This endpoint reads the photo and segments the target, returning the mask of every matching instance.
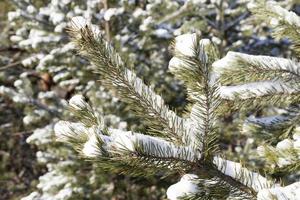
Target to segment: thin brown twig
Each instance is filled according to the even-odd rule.
[[[21,64],[21,61],[16,61],[18,62],[14,62],[4,66],[0,67],[0,71],[6,70],[6,69],[17,66]]]
[[[111,41],[110,26],[109,21],[105,21],[105,28],[106,38],[109,43]],[[105,11],[107,11],[109,8],[108,0],[104,0],[103,2]]]
[[[6,47],[0,48],[0,52],[11,51],[25,51],[19,48],[15,47],[8,46],[10,47]]]
[[[34,131],[30,130],[27,130],[29,131],[24,131],[13,133],[12,136],[15,136],[26,135],[30,134]]]

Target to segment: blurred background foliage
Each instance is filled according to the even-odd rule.
[[[0,199],[18,199],[28,192],[33,184],[34,185],[39,176],[44,172],[44,168],[38,165],[35,157],[36,147],[28,145],[25,140],[33,132],[29,130],[26,130],[22,124],[22,108],[13,104],[13,102],[9,99],[0,97],[0,111],[1,109],[0,122],[1,125],[0,130]],[[9,31],[7,17],[7,13],[13,9],[13,6],[9,0],[2,0],[0,3],[0,40],[1,38],[0,47],[0,71],[1,75],[0,80],[0,85],[8,85],[13,84],[12,80],[7,80],[7,77],[3,77],[3,70],[9,71],[10,74],[17,77],[21,71],[18,68],[8,69],[1,68],[9,63],[6,57],[17,57],[20,52],[14,50],[9,40],[7,32]],[[13,126],[5,126],[11,122]]]

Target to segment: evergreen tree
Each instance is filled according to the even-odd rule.
[[[169,66],[170,71],[179,79],[183,81],[187,89],[189,100],[192,105],[188,118],[178,116],[166,106],[162,98],[147,86],[143,82],[122,60],[110,44],[106,42],[97,27],[87,22],[83,17],[73,18],[70,34],[80,53],[89,60],[97,67],[97,72],[103,76],[101,80],[105,86],[116,93],[124,101],[136,105],[135,111],[142,119],[150,121],[150,131],[146,134],[118,130],[107,127],[102,123],[101,117],[97,117],[91,107],[79,96],[74,96],[69,103],[72,111],[78,117],[79,123],[64,121],[56,124],[56,133],[60,140],[68,142],[84,156],[98,164],[100,168],[136,176],[146,176],[160,175],[165,178],[177,174],[184,174],[179,182],[169,187],[167,194],[169,199],[187,198],[196,199],[297,199],[300,187],[299,182],[292,181],[290,185],[284,187],[278,183],[280,177],[299,172],[299,154],[297,124],[297,111],[298,92],[297,85],[298,63],[288,59],[265,56],[255,56],[239,53],[230,52],[223,59],[219,60],[219,53],[211,41],[206,39],[201,39],[195,34],[187,34],[176,37],[174,44],[174,56],[171,60]],[[235,109],[244,108],[250,110],[254,108],[263,108],[267,106],[290,106],[282,115],[273,117],[249,118],[243,128],[252,124],[259,129],[259,134],[263,131],[270,134],[259,135],[264,138],[268,138],[265,145],[258,147],[259,155],[267,158],[264,170],[260,169],[268,178],[239,163],[234,162],[222,157],[219,147],[220,135],[217,128],[218,117],[222,110],[222,104],[227,101],[231,101]],[[275,36],[280,37],[287,37],[293,41],[296,55],[298,46],[297,41],[298,37],[297,28],[300,23],[300,19],[295,13],[287,11],[272,1],[266,3],[261,1],[252,8],[258,17],[267,18],[275,28]],[[243,132],[250,132],[254,130],[247,128]],[[275,149],[271,144],[277,144]]]
[[[266,22],[273,30],[273,35],[278,39],[284,39],[288,38],[292,43],[292,47],[294,58],[290,59],[267,56],[257,56],[234,52],[230,52],[223,58],[213,64],[215,70],[221,74],[220,81],[222,85],[220,89],[220,96],[231,103],[233,109],[240,109],[247,110],[250,115],[243,124],[242,133],[250,137],[254,137],[258,146],[257,153],[259,157],[255,162],[260,164],[258,168],[262,173],[267,174],[275,180],[289,186],[283,187],[277,186],[274,188],[260,190],[257,196],[258,199],[295,199],[299,198],[299,153],[298,112],[299,90],[297,81],[299,69],[298,57],[299,35],[298,31],[300,19],[295,13],[282,8],[274,1],[260,1],[250,7],[257,20]],[[259,114],[254,115],[259,108]]]
[[[154,178],[155,187],[144,199],[157,198],[161,191],[157,177],[164,177],[167,182],[172,182],[181,175],[181,181],[169,187],[166,195],[171,199],[183,198],[242,199],[264,199],[281,198],[299,187],[297,182],[299,169],[297,137],[297,87],[297,62],[286,59],[229,52],[226,57],[218,61],[229,50],[260,53],[276,56],[287,40],[274,40],[268,37],[268,32],[253,22],[247,7],[248,0],[224,1],[101,1],[96,0],[82,1],[57,0],[45,1],[13,0],[18,7],[8,15],[15,33],[9,38],[22,50],[23,61],[16,63],[23,71],[17,75],[10,76],[15,86],[6,83],[0,87],[0,94],[13,100],[15,106],[22,109],[23,124],[32,134],[26,141],[40,148],[36,155],[39,162],[47,167],[47,173],[40,177],[37,189],[24,199],[83,199],[111,198],[113,194],[120,198],[138,198],[133,194],[125,195],[125,189],[140,190],[135,186],[123,186],[119,176],[105,176],[101,169],[140,177]],[[249,8],[260,18],[275,28],[275,37],[286,36],[294,42],[295,55],[297,56],[297,16],[285,10],[274,3],[260,1],[258,5],[249,4]],[[93,65],[74,53],[74,45],[70,43],[65,31],[71,17],[77,15],[83,16],[88,19],[75,18],[70,32],[78,49]],[[54,141],[53,128],[61,140],[67,141],[83,156],[94,161],[92,165],[77,159],[73,151],[62,144]],[[166,63],[170,58],[167,45],[174,36],[178,36],[172,46],[174,55],[169,64],[169,69],[180,82],[167,73]],[[283,180],[284,184],[293,184],[286,187],[273,183],[252,170],[258,170],[276,181]],[[238,133],[238,123],[250,114],[256,115],[248,118],[243,126],[242,135]],[[290,9],[295,3],[291,1],[284,1],[279,4]],[[126,62],[122,60],[109,43],[114,45]],[[66,99],[77,93],[69,102],[69,109],[66,109]],[[275,112],[280,114],[274,117],[260,117]],[[169,109],[169,105],[176,107],[176,113]],[[69,120],[56,123],[61,118]],[[101,84],[95,81],[100,76]],[[244,139],[247,145],[242,149]],[[164,94],[163,98],[155,93]],[[99,73],[92,74],[92,69]],[[181,35],[190,32],[198,33]],[[8,65],[10,59],[5,58]],[[146,86],[143,81],[151,85]],[[273,107],[280,105],[280,109]],[[241,165],[240,160],[246,164]]]
[[[143,126],[148,126],[147,122],[141,125],[132,114],[128,113],[129,107],[107,93],[97,82],[93,81],[96,77],[90,71],[94,69],[84,60],[74,54],[73,46],[69,44],[65,29],[69,18],[75,15],[82,15],[101,27],[106,38],[115,44],[128,61],[134,66],[140,76],[153,85],[156,91],[163,93],[169,104],[176,106],[180,112],[185,105],[184,98],[185,94],[180,85],[170,74],[166,73],[166,68],[161,68],[168,60],[167,46],[172,36],[185,32],[199,30],[211,37],[219,35],[222,25],[219,19],[224,18],[226,9],[237,16],[241,14],[246,9],[220,2],[213,2],[219,6],[215,7],[209,2],[191,1],[184,2],[176,1],[153,1],[149,2],[117,1],[59,1],[55,0],[45,1],[14,0],[15,10],[8,14],[11,29],[15,31],[11,33],[10,40],[22,53],[18,61],[13,64],[22,70],[10,78],[14,84],[9,83],[2,86],[0,92],[6,99],[11,98],[14,103],[20,110],[24,127],[30,133],[34,133],[25,141],[37,146],[39,150],[36,155],[37,159],[41,165],[47,165],[47,173],[40,178],[40,182],[37,186],[38,190],[32,193],[28,198],[70,198],[75,197],[79,198],[79,194],[91,198],[91,191],[96,191],[103,180],[96,181],[86,180],[74,180],[75,174],[85,173],[81,169],[86,169],[86,165],[77,163],[66,167],[60,166],[67,161],[72,161],[77,158],[68,156],[73,154],[69,150],[53,141],[53,126],[60,117],[68,118],[69,112],[64,110],[65,99],[74,93],[81,93],[97,108],[97,112],[103,113],[105,123],[116,128],[125,128],[127,123],[111,113],[117,113],[128,122],[128,126],[137,130],[143,130]],[[59,183],[48,184],[49,178],[67,180]],[[83,194],[75,185],[88,191]],[[205,26],[210,27],[215,30],[212,34]],[[2,77],[9,75],[6,70]],[[91,174],[96,174],[95,170],[91,170]],[[231,18],[231,14],[226,14],[226,17]],[[71,188],[67,183],[72,182]],[[89,175],[93,177],[100,177],[95,175]],[[159,11],[165,10],[165,14]],[[80,185],[82,181],[86,185]],[[163,73],[164,79],[160,78]],[[234,25],[229,27],[234,29]]]

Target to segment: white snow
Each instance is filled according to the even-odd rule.
[[[278,158],[277,163],[277,165],[280,167],[282,167],[292,164],[292,162],[289,158],[285,158],[282,157]]]
[[[298,150],[299,157],[300,155],[300,140],[297,140],[293,142],[293,147],[297,152]]]
[[[290,149],[293,147],[293,142],[289,139],[285,139],[283,140],[278,143],[277,143],[276,147],[278,150],[282,150],[282,151]]]
[[[82,148],[82,153],[87,157],[93,158],[99,156],[101,156],[101,152],[98,147],[99,145],[97,137],[95,134],[92,134],[89,138],[87,142],[84,145],[83,150]]]
[[[169,62],[169,70],[173,73],[182,67],[184,64],[182,60],[176,57],[172,57],[172,58]]]
[[[144,16],[148,13],[146,11],[140,8],[139,8],[135,9],[135,10],[132,14],[132,15],[134,18],[138,18],[142,16]]]
[[[25,197],[23,197],[19,200],[37,200],[41,199],[40,194],[37,192],[35,191],[31,193]]]
[[[56,187],[62,186],[72,181],[72,177],[70,177],[63,175],[56,170],[54,170],[49,172],[39,177],[39,181],[40,181],[37,186],[37,188],[41,189],[43,192],[47,192]]]
[[[250,55],[242,53],[235,52],[229,51],[225,57],[213,63],[213,67],[216,72],[222,73],[223,70],[231,68],[240,67],[237,62],[239,61],[243,61],[243,63],[256,66],[263,69],[280,70],[284,70],[288,72],[292,72],[297,74],[300,75],[300,63],[293,61],[289,59],[275,57],[267,56],[262,56]]]
[[[156,156],[163,157],[169,156],[175,158],[179,158],[191,161],[195,161],[196,159],[200,159],[201,155],[202,154],[197,154],[192,147],[188,146],[176,146],[172,143],[166,141],[161,138],[155,137],[150,136],[141,134],[135,134],[136,140],[137,143],[141,143],[145,145],[152,146],[159,146],[162,150],[162,152],[168,152],[168,155],[167,155],[163,153],[156,153]]]
[[[294,130],[293,139],[296,140],[300,140],[300,126],[296,126],[296,128]]]
[[[36,153],[36,157],[39,163],[45,163],[43,164],[50,163],[48,162],[52,160],[55,159],[55,157],[52,153],[39,151],[37,152]]]
[[[60,121],[56,123],[54,127],[54,131],[57,138],[64,141],[64,140],[68,140],[69,137],[74,138],[79,137],[85,135],[89,135],[89,129],[85,127],[82,123],[74,123],[67,121]]]
[[[5,95],[11,97],[12,97],[17,94],[16,91],[10,88],[6,87],[2,85],[0,87],[0,93],[1,95]]]
[[[61,200],[70,199],[71,196],[72,198],[73,191],[71,187],[67,187],[69,188],[64,188],[59,191],[56,195],[55,197],[57,200]]]
[[[12,100],[16,103],[27,103],[31,100],[29,98],[22,94],[16,94],[16,95],[12,97]]]
[[[20,41],[19,44],[22,48],[31,48],[36,49],[43,43],[59,42],[64,37],[61,35],[55,35],[53,34],[44,35],[42,34],[46,34],[41,31],[37,31],[33,29],[32,28],[28,37],[28,39]]]
[[[235,86],[221,86],[219,90],[220,94],[220,95],[223,99],[227,99],[234,100],[236,96],[241,99],[245,99],[262,96],[266,95],[272,92],[272,94],[290,94],[298,91],[295,89],[291,88],[282,82],[280,81],[260,81],[258,82],[249,83]]]
[[[69,105],[76,110],[84,110],[89,109],[90,106],[89,105],[85,100],[84,96],[79,94],[75,95],[69,100]]]
[[[105,11],[104,18],[106,21],[110,21],[111,18],[116,15],[117,9],[118,8],[109,8],[109,9]]]
[[[21,10],[17,9],[16,11],[12,11],[8,12],[8,16],[7,14],[8,17],[8,21],[12,21],[20,17],[21,15]]]
[[[258,155],[262,157],[265,156],[266,150],[264,146],[259,146],[258,145],[257,150]]]
[[[272,194],[269,190],[270,189],[263,189],[259,191],[257,195],[257,199],[260,200],[269,200],[273,199],[273,195]]]
[[[58,25],[59,23],[63,22],[65,17],[64,13],[52,12],[50,15],[50,19],[54,25]]]
[[[300,27],[300,17],[295,14],[294,12],[290,11],[287,10],[279,6],[279,4],[274,1],[267,1],[266,5],[270,11],[274,12],[277,15],[281,17],[281,20],[284,20],[291,25],[295,26]]]
[[[274,28],[275,27],[279,24],[279,20],[275,18],[272,18],[270,21],[270,26],[271,24]]]
[[[52,140],[53,132],[53,124],[50,124],[42,128],[36,129],[35,130],[32,135],[29,136],[26,140],[27,143],[31,144],[40,145],[44,145],[54,141]]]
[[[77,85],[80,83],[80,79],[76,78],[73,79],[65,80],[64,80],[60,82],[59,81],[59,86],[64,87],[70,86]]]
[[[24,84],[23,80],[19,79],[14,82],[14,86],[17,88],[22,88],[20,87]]]
[[[124,12],[124,8],[110,8],[106,10],[104,14],[104,18],[106,21],[110,21],[110,19],[114,16],[118,15]]]
[[[184,34],[176,37],[175,40],[175,52],[179,53],[185,56],[189,56],[191,57],[196,55],[194,53],[195,49],[195,45],[197,41],[197,37],[196,33],[192,33],[194,34]]]
[[[206,47],[212,45],[211,41],[208,39],[201,39],[199,42],[200,46],[202,46]]]
[[[84,27],[90,24],[88,22],[85,18],[81,16],[76,16],[77,17],[73,17],[71,20],[71,25],[74,30],[80,30],[82,28],[86,28]]]
[[[222,42],[222,40],[217,37],[213,36],[212,38],[212,42],[218,45],[220,45]]]
[[[206,0],[187,0],[189,1],[196,5],[199,5],[207,3],[206,2]]]
[[[72,0],[61,0],[61,2],[65,5],[66,5],[72,2]]]
[[[158,38],[161,38],[166,39],[171,38],[171,34],[168,32],[168,30],[161,28],[157,29],[156,29],[154,33]]]
[[[300,182],[295,182],[297,183],[294,183],[285,187],[278,187],[267,189],[260,190],[257,195],[257,199],[260,200],[268,200],[272,199],[281,200],[299,200],[300,192]]]
[[[25,67],[32,67],[32,65],[38,61],[38,57],[35,55],[32,56],[27,58],[23,60],[22,61],[22,65]]]
[[[10,97],[15,103],[28,103],[30,100],[26,95],[19,93],[12,89],[4,86],[0,86],[0,94],[3,95]]]
[[[80,33],[79,31],[83,28],[89,27],[94,37],[97,37],[100,33],[101,32],[98,26],[91,24],[92,23],[85,18],[81,16],[75,16],[77,17],[73,17],[71,21],[71,26],[73,30],[77,32],[79,39],[80,37]]]
[[[111,137],[112,139],[112,147],[118,150],[122,150],[134,152],[135,150],[134,143],[135,145],[136,139],[132,132],[128,131],[127,132],[123,131],[120,131],[116,129],[114,129],[113,128]]]
[[[220,157],[214,157],[213,163],[215,164],[218,169],[219,170],[226,175],[231,177],[256,191],[258,191],[264,188],[268,188],[272,186],[273,184],[264,177],[259,174],[255,172],[250,171],[239,163],[223,159]],[[244,178],[247,177],[249,178]]]
[[[56,83],[60,82],[61,81],[66,79],[71,76],[71,75],[70,71],[63,71],[61,72],[60,72],[53,77],[53,81]]]
[[[29,125],[37,121],[37,117],[36,117],[32,115],[25,115],[27,116],[23,117],[23,121],[24,125]]]
[[[10,38],[10,40],[13,42],[17,42],[15,43],[22,41],[23,39],[23,37],[16,35],[12,35]]]
[[[269,127],[274,125],[275,123],[279,123],[288,121],[290,118],[290,117],[282,115],[269,116],[263,117],[256,117],[252,115],[247,118],[246,123],[260,124],[261,125],[265,126],[269,126]]]
[[[38,97],[38,99],[51,99],[55,97],[56,95],[54,91],[48,91],[44,92],[39,92]]]
[[[129,131],[124,131],[117,129],[108,129],[111,134],[110,138],[107,135],[105,139],[103,135],[100,136],[102,140],[104,140],[107,146],[108,150],[113,149],[111,150],[128,151],[135,152],[135,145],[141,144],[144,146],[158,146],[164,152],[168,152],[168,154],[163,153],[159,152],[147,152],[151,155],[161,157],[168,157],[185,159],[191,161],[195,161],[196,159],[200,159],[201,155],[194,152],[194,151],[191,147],[181,146],[177,146],[160,138],[150,136]]]
[[[66,22],[63,22],[59,23],[59,24],[55,26],[54,32],[59,33],[63,33],[63,32],[67,26],[67,23]]]
[[[181,179],[179,182],[170,186],[167,191],[167,198],[170,200],[177,200],[187,195],[195,194],[195,193],[199,192],[199,188],[195,182],[198,177],[197,175],[191,174],[185,174]]]

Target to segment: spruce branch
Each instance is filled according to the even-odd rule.
[[[205,159],[208,159],[212,154],[216,152],[218,148],[217,141],[218,136],[217,136],[215,124],[216,118],[216,111],[219,105],[218,86],[211,70],[211,66],[214,61],[218,59],[218,53],[213,43],[206,39],[199,40],[199,37],[195,34],[185,34],[176,38],[173,45],[175,54],[169,64],[169,69],[175,76],[186,84],[189,96],[192,103],[194,103],[188,122],[190,125],[190,139],[189,143],[196,149],[204,154]]]
[[[273,183],[257,173],[251,171],[240,164],[218,157],[218,141],[219,137],[216,124],[216,114],[219,108],[220,102],[218,77],[212,70],[212,64],[219,58],[215,46],[207,39],[200,40],[194,33],[181,36],[175,40],[174,48],[177,61],[170,64],[171,71],[179,78],[186,83],[190,99],[193,104],[189,119],[182,119],[173,112],[169,110],[160,96],[155,94],[153,90],[144,84],[142,80],[135,75],[132,70],[127,68],[120,57],[110,45],[106,43],[96,27],[88,23],[82,18],[76,17],[69,31],[73,41],[81,53],[97,67],[97,72],[101,74],[106,87],[117,92],[121,98],[134,105],[136,112],[146,119],[152,122],[151,128],[155,129],[164,137],[154,137],[132,132],[113,129],[102,127],[101,123],[87,124],[82,120],[82,126],[87,129],[79,133],[69,128],[70,132],[64,134],[63,127],[56,131],[65,140],[69,140],[76,145],[76,138],[82,134],[82,141],[78,143],[78,150],[83,156],[98,162],[100,166],[113,172],[142,176],[150,176],[156,174],[180,174],[192,171],[197,173],[201,179],[217,179],[221,189],[219,193],[211,187],[207,187],[212,196],[220,195],[225,193],[229,196],[242,196],[246,199],[254,198],[259,190],[272,187]],[[74,107],[80,111],[91,110],[81,99]],[[94,116],[83,112],[81,115],[84,120],[90,118],[93,122]],[[200,186],[191,185],[195,193],[199,192]],[[156,125],[160,125],[165,129],[160,132]],[[205,187],[205,181],[203,181],[202,187]],[[192,75],[189,80],[188,74]]]
[[[239,99],[243,100],[257,98],[266,98],[274,96],[285,95],[285,96],[294,95],[299,95],[299,90],[296,88],[291,87],[287,84],[280,81],[256,81],[258,82],[248,83],[244,84],[235,86],[222,86],[220,89],[220,96],[224,99],[232,100]],[[280,99],[277,100],[280,101]]]
[[[269,105],[286,106],[292,104],[297,104],[299,97],[299,85],[298,81],[300,72],[300,67],[298,63],[288,59],[271,57],[269,56],[256,56],[233,52],[229,52],[224,58],[213,63],[213,67],[220,77],[220,82],[224,85],[220,87],[220,95],[223,99],[232,101],[232,109],[248,108],[260,108]]]
[[[101,125],[101,120],[99,116],[96,116],[95,112],[93,110],[90,105],[86,103],[83,96],[81,95],[75,95],[70,99],[69,104],[70,105],[69,108],[72,113],[84,124],[88,127],[99,125]]]
[[[225,189],[219,191],[219,195],[223,192],[230,190],[230,195],[238,196],[242,196],[246,198],[255,196],[255,190],[258,186],[257,185],[261,180],[266,183],[265,179],[261,178],[253,184],[251,176],[260,177],[259,175],[243,168],[242,169],[240,164],[225,160],[218,157],[212,157],[213,163],[210,163],[210,159],[203,160],[202,155],[191,146],[177,146],[171,142],[166,141],[162,138],[154,137],[128,131],[123,131],[116,129],[106,128],[95,123],[93,126],[84,123],[87,116],[90,116],[92,120],[94,115],[85,115],[81,115],[84,120],[81,120],[79,114],[79,119],[82,123],[74,123],[63,121],[57,123],[54,128],[58,138],[62,141],[68,142],[84,157],[99,164],[99,167],[105,170],[109,170],[113,172],[135,176],[151,176],[158,175],[162,177],[194,171],[200,176],[204,178],[217,178],[220,182],[220,187]],[[80,95],[75,95],[69,102],[70,106],[74,108],[75,112],[82,110],[91,110],[90,106],[86,103]],[[218,195],[217,191],[211,188],[212,196]]]
[[[279,115],[263,117],[253,117],[255,116],[248,117],[245,123],[248,123],[256,125],[265,129],[267,129],[271,130],[286,126],[286,125],[290,126],[291,122],[300,115],[295,113],[291,113],[287,112],[288,113],[283,113]]]
[[[200,166],[197,168],[207,169],[207,166],[213,157],[218,151],[218,138],[217,129],[215,124],[216,120],[216,115],[220,102],[220,98],[218,92],[218,83],[216,75],[212,71],[212,63],[217,60],[218,54],[209,40],[201,40],[197,44],[197,36],[194,34],[187,34],[176,38],[174,46],[175,55],[170,62],[169,66],[172,73],[178,78],[186,83],[189,95],[192,102],[194,102],[189,120],[193,128],[190,135],[191,139],[195,143],[191,145],[196,147],[196,149],[201,149],[200,152],[203,153],[203,158],[204,162],[200,162]],[[240,164],[229,161],[225,161],[221,163],[217,163],[217,167],[209,170],[208,174],[216,174],[220,179],[225,180],[230,185],[239,189],[240,194],[246,195],[250,199],[254,197],[259,187],[258,184],[264,185],[263,187],[267,187],[266,183],[266,179],[262,177],[258,174],[250,171],[245,168],[242,168]],[[230,166],[226,169],[237,170],[239,171],[236,173],[230,173],[224,169],[229,162]],[[262,178],[259,180],[254,183],[255,178]],[[203,174],[199,172],[198,174]]]
[[[183,119],[178,116],[166,106],[162,98],[158,95],[149,87],[145,85],[141,79],[137,77],[133,71],[127,68],[125,63],[121,59],[119,55],[115,51],[104,39],[95,26],[89,24],[82,18],[76,18],[72,21],[72,25],[69,30],[69,34],[83,56],[90,60],[97,68],[97,73],[102,75],[102,81],[105,86],[110,89],[116,91],[119,96],[125,101],[133,105],[133,108],[136,113],[150,122],[152,130],[154,130],[158,135],[166,137],[172,140],[175,140],[180,143],[185,143],[184,138],[182,139],[181,137],[185,131],[183,124]],[[164,128],[162,132],[160,126]]]
[[[300,34],[299,30],[300,26],[300,17],[296,13],[287,10],[281,7],[277,2],[273,1],[260,0],[250,8],[251,12],[254,14],[256,19],[260,21],[268,22],[273,29],[273,33],[272,33],[274,37],[280,39],[287,38],[291,40],[293,44],[293,49],[298,56],[300,55]]]
[[[218,97],[217,92],[218,87],[214,86],[206,90],[206,93],[193,98],[196,103],[192,107],[190,115],[189,122],[191,123],[191,127],[193,127],[191,131],[191,136],[192,144],[197,148],[201,149],[200,152],[202,152],[207,160],[212,155],[218,152],[219,147],[218,146],[218,127],[216,126],[217,110],[220,104]]]
[[[59,140],[70,143],[82,156],[98,163],[100,168],[123,174],[127,174],[137,176],[149,176],[158,175],[164,177],[190,170],[196,163],[200,159],[199,155],[195,153],[193,149],[186,147],[179,147],[162,139],[131,132],[130,131],[126,132],[115,129],[108,129],[105,131],[98,128],[87,128],[81,123],[73,123],[61,121],[55,125],[55,131]]]
[[[161,138],[149,136],[129,131],[123,131],[116,129],[106,128],[103,124],[99,123],[92,124],[84,123],[89,120],[93,121],[95,115],[78,115],[78,118],[81,123],[76,123],[64,121],[58,122],[55,126],[55,131],[58,139],[68,143],[83,156],[98,163],[100,168],[108,169],[114,172],[129,174],[135,176],[152,176],[154,175],[167,176],[187,171],[196,165],[197,161],[201,158],[201,154],[196,153],[192,148],[184,146],[178,146]],[[82,95],[75,95],[69,102],[70,107],[72,107],[71,111],[75,113],[85,113],[85,111],[93,109],[83,100]],[[146,170],[149,173],[141,172]]]
[[[201,145],[201,151],[204,155],[204,159],[207,160],[211,159],[212,155],[216,153],[219,149],[218,144],[218,136],[216,124],[216,115],[220,100],[218,93],[218,83],[214,76],[212,72],[212,63],[218,59],[218,53],[213,43],[208,40],[203,39],[199,41],[199,45],[196,51],[198,58],[195,63],[197,67],[201,69],[202,73],[202,80],[198,80],[195,84],[194,82],[195,88],[193,89],[191,88],[192,93],[191,98],[195,103],[193,107],[193,112],[191,112],[191,118],[194,122],[196,129],[195,133],[197,141],[200,141]]]
[[[213,165],[204,164],[198,166],[196,171],[198,176],[193,176],[191,181],[191,175],[184,175],[179,182],[169,187],[167,194],[170,199],[174,199],[182,197],[182,199],[190,199],[188,198],[197,199],[205,199],[209,197],[222,195],[231,199],[254,199],[258,191],[265,188],[269,188],[274,186],[273,183],[257,173],[253,172],[248,169],[244,167],[239,163],[233,162],[216,156],[213,160]],[[220,189],[219,191],[215,190],[214,186]],[[189,178],[186,181],[186,177]]]
[[[300,118],[299,113],[299,106],[295,105],[293,105],[284,110],[281,110],[282,113],[278,115],[261,117],[257,117],[251,116],[247,118],[243,125],[243,129],[242,132],[247,135],[253,135],[258,138],[260,138],[268,142],[269,143],[273,143],[276,141],[289,137],[299,122]]]
[[[217,169],[221,171],[223,174],[232,178],[236,181],[240,183],[245,187],[246,186],[245,190],[246,189],[250,189],[250,194],[254,194],[255,195],[259,190],[272,187],[275,184],[271,181],[270,181],[258,173],[251,171],[245,167],[244,167],[239,163],[238,163],[224,159],[220,157],[215,157],[214,159],[214,163]]]
[[[222,180],[215,177],[208,179],[203,179],[194,174],[184,174],[186,175],[182,176],[181,180],[175,184],[169,187],[167,191],[167,195],[169,199],[180,199],[184,200],[193,199],[226,199],[230,196],[231,190],[230,186],[226,185],[226,182],[222,181]],[[185,190],[182,188],[186,188]]]
[[[270,174],[274,177],[278,177],[280,175],[285,175],[299,171],[299,166],[300,168],[299,161],[299,149],[297,146],[299,142],[296,140],[289,139],[285,139],[277,143],[276,147],[271,146],[266,144],[258,147],[257,151],[258,151],[259,156],[263,157],[265,160],[265,171]]]
[[[220,81],[223,85],[230,84],[236,84],[261,80],[272,80],[277,79],[287,81],[293,81],[300,78],[300,65],[298,62],[288,59],[274,57],[268,56],[261,56],[249,55],[241,53],[235,52],[228,52],[225,57],[215,62],[213,65],[215,71],[221,74]]]

